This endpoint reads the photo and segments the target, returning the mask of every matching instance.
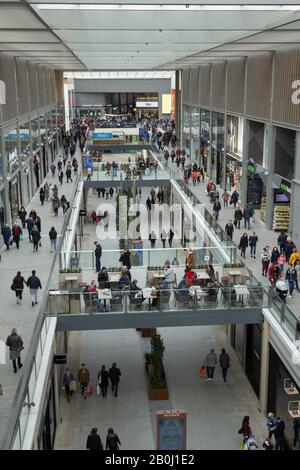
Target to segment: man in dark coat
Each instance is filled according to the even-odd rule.
[[[230,358],[228,354],[228,352],[227,354],[224,348],[223,348],[219,358],[220,367],[222,368],[222,374],[224,382],[226,382],[227,372],[230,365]]]
[[[87,450],[103,450],[103,447],[102,442],[100,437],[97,433],[97,428],[93,428],[91,431],[90,435],[88,436],[86,446]]]
[[[8,251],[9,249],[11,236],[11,232],[10,228],[8,224],[5,224],[4,228],[2,230],[2,234],[4,242],[7,248]]]
[[[21,352],[24,348],[23,347],[23,342],[21,336],[17,334],[17,330],[14,327],[11,333],[12,334],[7,337],[6,344],[9,348],[10,352],[10,359],[12,360],[14,372],[17,373],[17,362],[18,364],[18,368],[20,369],[23,365],[21,362],[21,358],[20,356]]]
[[[100,272],[101,268],[101,263],[102,249],[101,245],[97,242],[95,242],[95,248],[94,255],[95,253],[96,271],[97,273]]]
[[[124,249],[120,257],[119,261],[122,262],[123,266],[127,266],[127,267],[130,271],[131,267],[130,252],[128,248],[126,249]]]
[[[118,394],[118,387],[120,379],[121,374],[120,369],[116,367],[116,363],[114,362],[109,370],[109,376],[112,386],[112,393],[113,391],[116,398]]]

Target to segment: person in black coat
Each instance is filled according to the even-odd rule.
[[[103,365],[102,364],[101,369],[98,374],[99,383],[101,390],[101,391],[103,398],[107,396],[107,391],[109,380],[109,374],[107,370],[106,369],[105,365]]]
[[[245,258],[246,249],[248,246],[248,237],[246,233],[244,233],[240,240],[239,247],[241,250],[241,257],[243,257]]]
[[[116,368],[116,363],[114,362],[109,370],[109,378],[111,382],[112,386],[112,393],[113,391],[116,398],[118,394],[118,387],[120,379],[121,373],[119,368],[117,366]]]
[[[106,450],[119,450],[119,445],[121,445],[121,443],[117,434],[115,434],[112,428],[109,428],[106,440]]]
[[[23,276],[22,276],[20,271],[18,271],[16,276],[14,278],[12,284],[13,289],[15,292],[17,300],[17,304],[21,304],[23,289],[24,291],[24,284],[28,285],[27,284]]]
[[[45,197],[45,192],[43,187],[41,187],[39,193],[41,205],[44,205]]]
[[[97,428],[93,428],[91,431],[90,435],[88,436],[86,446],[87,450],[103,450],[103,447],[102,442],[100,437],[97,433]]]
[[[225,231],[226,233],[230,239],[231,240],[232,240],[234,231],[234,227],[232,221],[233,220],[229,220],[225,227]]]
[[[120,257],[119,261],[122,262],[123,266],[127,266],[127,267],[130,271],[131,267],[130,252],[128,248],[125,248],[123,251],[123,252]]]
[[[239,229],[240,229],[240,225],[243,215],[243,214],[240,207],[237,207],[234,214],[234,225]]]
[[[5,224],[5,225],[2,230],[2,234],[4,242],[7,248],[7,250],[9,250],[11,235],[11,230],[8,224]]]

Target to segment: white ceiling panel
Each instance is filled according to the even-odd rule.
[[[46,30],[44,31],[8,31],[0,29],[0,42],[4,42],[6,43],[13,42],[17,42],[21,43],[26,42],[26,43],[31,42],[60,42],[51,32]]]
[[[23,52],[30,51],[50,51],[54,52],[58,51],[59,52],[67,51],[68,49],[63,44],[59,43],[0,43],[0,50],[5,51],[25,51]]]
[[[26,6],[20,5],[0,5],[0,28],[7,28],[30,29],[46,29],[46,27]]]

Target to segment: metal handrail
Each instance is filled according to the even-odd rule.
[[[61,237],[58,243],[58,246],[51,264],[49,275],[44,290],[44,294],[40,306],[37,318],[35,323],[26,358],[24,362],[22,372],[12,404],[8,419],[7,425],[1,436],[0,445],[0,450],[10,450],[14,437],[17,431],[18,421],[21,412],[23,408],[24,398],[27,393],[27,389],[35,361],[35,355],[39,344],[40,336],[44,321],[46,317],[45,313],[48,300],[48,292],[52,275],[63,241],[63,237]],[[62,234],[65,232],[68,226],[72,211],[69,211],[64,221],[62,229]],[[71,199],[72,202],[76,193],[78,183],[80,180],[80,168],[79,170],[76,179]]]

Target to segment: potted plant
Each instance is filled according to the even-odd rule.
[[[149,400],[168,400],[168,391],[166,377],[163,364],[163,358],[165,347],[160,335],[152,335],[151,342],[151,356],[153,367],[152,374],[149,373]],[[148,359],[150,358],[148,355]]]

